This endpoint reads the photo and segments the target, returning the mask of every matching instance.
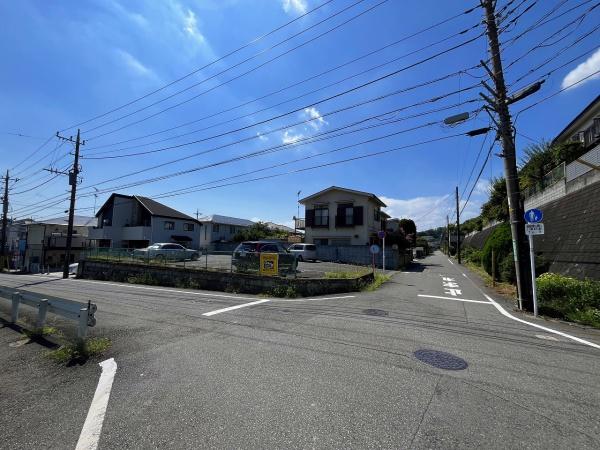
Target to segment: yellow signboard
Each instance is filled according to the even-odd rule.
[[[268,276],[274,276],[278,275],[278,259],[279,255],[276,253],[260,253],[260,274]]]

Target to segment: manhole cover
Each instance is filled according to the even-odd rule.
[[[418,350],[414,352],[414,356],[421,361],[434,367],[446,370],[463,370],[468,367],[468,363],[461,358],[446,352],[431,350]]]
[[[388,314],[388,312],[384,310],[378,309],[367,309],[363,310],[363,313],[367,315],[378,316],[387,316]]]

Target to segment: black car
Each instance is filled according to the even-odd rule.
[[[278,270],[280,274],[295,273],[297,265],[297,256],[291,253],[280,243],[267,241],[243,241],[234,251],[232,257],[232,264],[238,272],[258,272],[260,264],[260,253],[276,253],[279,255],[278,262]]]

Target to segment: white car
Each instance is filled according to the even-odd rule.
[[[78,267],[78,263],[73,263],[69,265],[69,274],[77,274]]]
[[[134,250],[133,255],[135,257],[153,259],[163,261],[171,261],[198,260],[200,255],[198,250],[188,249],[179,244],[171,243],[156,243],[146,248]]]
[[[306,261],[310,260],[315,261],[317,260],[317,248],[315,244],[297,243],[288,248],[289,252],[297,256],[297,261]]]

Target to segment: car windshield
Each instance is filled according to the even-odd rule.
[[[241,251],[246,252],[252,252],[256,251],[256,245],[257,244],[246,242],[241,244],[237,247],[236,251],[241,252]]]

